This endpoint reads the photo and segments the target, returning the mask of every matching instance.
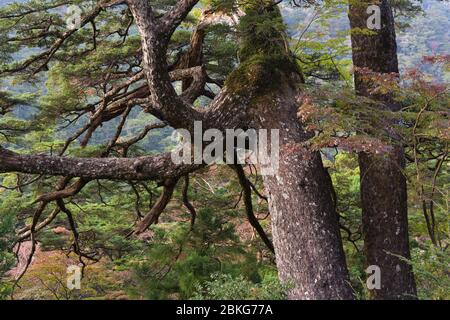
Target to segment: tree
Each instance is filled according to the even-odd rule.
[[[14,257],[11,251],[10,244],[14,239],[14,216],[11,214],[6,212],[0,211],[0,217],[1,215],[0,224],[0,298],[6,296],[9,292],[10,287],[8,283],[3,281],[6,273],[12,266],[14,261]],[[1,195],[1,188],[0,193]]]
[[[361,197],[362,203],[364,244],[367,265],[376,265],[380,267],[381,273],[381,290],[371,290],[372,297],[376,299],[411,299],[417,295],[415,282],[411,266],[398,256],[410,259],[409,238],[408,234],[407,191],[405,172],[405,158],[402,142],[392,129],[388,119],[382,119],[381,123],[374,125],[388,134],[393,146],[392,150],[382,155],[377,155],[360,152],[359,157],[361,184]],[[392,93],[386,92],[376,92],[376,83],[370,78],[377,74],[393,74],[397,77],[399,72],[398,68],[397,51],[394,20],[391,7],[388,1],[375,2],[371,1],[359,1],[350,3],[349,16],[351,25],[352,53],[355,72],[355,87],[358,94],[369,97],[382,102],[381,107],[394,112],[400,110],[401,106],[395,101]],[[381,29],[367,30],[369,15],[365,12],[370,5],[376,5],[380,12]]]
[[[39,196],[31,224],[23,229],[22,238],[31,237],[33,243],[35,234],[47,224],[49,219],[40,220],[49,204],[56,203],[55,215],[63,211],[68,217],[74,237],[73,250],[82,257],[86,258],[77,241],[76,223],[64,200],[79,192],[90,181],[100,179],[135,181],[158,181],[163,188],[161,195],[151,210],[135,227],[133,234],[138,236],[157,220],[169,202],[175,186],[179,179],[205,166],[205,164],[174,164],[169,153],[154,156],[126,157],[128,148],[139,139],[140,135],[125,142],[119,140],[123,125],[132,108],[137,105],[173,128],[194,131],[194,121],[201,121],[205,130],[212,128],[223,131],[230,128],[280,129],[280,161],[277,175],[264,177],[264,185],[269,201],[273,233],[273,242],[281,282],[290,285],[289,299],[352,299],[353,295],[348,282],[348,274],[334,205],[330,178],[323,166],[320,153],[307,148],[304,143],[311,137],[296,116],[302,92],[297,85],[302,82],[301,74],[286,45],[284,25],[276,5],[270,1],[257,1],[239,6],[232,1],[226,1],[231,9],[242,8],[246,14],[240,18],[238,33],[240,40],[240,65],[228,77],[225,84],[206,109],[199,110],[191,105],[201,96],[205,94],[205,84],[213,82],[202,65],[177,70],[175,62],[169,65],[173,51],[171,38],[199,0],[179,0],[170,10],[166,7],[156,8],[144,0],[128,0],[125,7],[121,1],[100,1],[82,18],[78,28],[61,31],[61,22],[56,14],[43,22],[38,13],[47,14],[46,9],[58,7],[57,1],[36,5],[33,10],[19,6],[6,13],[2,17],[26,17],[19,23],[18,34],[5,33],[8,40],[22,46],[33,44],[44,50],[19,64],[7,64],[1,74],[25,74],[32,77],[49,69],[57,81],[65,84],[68,96],[48,101],[54,115],[75,113],[90,114],[89,122],[65,143],[59,156],[44,154],[23,155],[0,146],[0,171],[65,177],[60,180],[55,191]],[[86,146],[95,131],[103,124],[122,115],[115,137],[103,149],[87,157],[63,157],[69,144],[85,133],[80,145]],[[117,19],[117,10],[123,10],[127,18],[124,28],[114,29],[106,21]],[[89,88],[94,88],[102,92],[95,103],[82,101]],[[172,82],[186,79],[182,94],[177,94]],[[134,20],[140,36],[139,42],[128,34]],[[119,51],[109,36],[118,33],[122,46]],[[71,61],[73,68],[64,67],[61,61]],[[108,49],[109,58],[96,48]],[[96,57],[99,64],[93,66],[91,57]],[[112,150],[121,157],[109,157]],[[40,26],[26,29],[23,24]],[[108,30],[102,33],[102,21]],[[68,109],[57,106],[61,101]],[[152,129],[145,127],[142,135]]]

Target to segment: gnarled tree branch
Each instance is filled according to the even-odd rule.
[[[135,158],[73,158],[43,155],[21,155],[10,151],[0,146],[0,172],[19,172],[33,174],[43,174],[55,176],[62,176],[79,177],[89,180],[100,179],[123,180],[154,180],[159,181],[179,177],[199,169],[205,165],[201,164],[176,164],[172,161],[170,153],[154,156]]]

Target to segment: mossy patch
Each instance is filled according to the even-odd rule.
[[[236,94],[249,93],[263,94],[275,90],[286,76],[292,73],[300,73],[300,71],[295,63],[285,55],[275,55],[255,54],[244,62],[235,70],[231,73],[226,82],[227,88]]]
[[[241,18],[238,30],[241,39],[239,54],[241,62],[238,68],[231,73],[226,82],[227,88],[237,94],[242,94],[251,95],[268,93],[277,89],[284,79],[294,73],[301,74],[298,66],[292,58],[286,43],[286,28],[278,9],[270,7],[260,7],[246,9],[246,15]]]

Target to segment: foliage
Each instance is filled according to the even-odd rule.
[[[284,288],[279,283],[277,275],[269,273],[265,275],[260,283],[254,283],[246,279],[241,275],[234,277],[228,274],[218,274],[212,274],[211,279],[197,286],[196,294],[191,298],[197,300],[282,300],[286,297]]]
[[[433,246],[427,245],[422,245],[412,250],[412,258],[410,262],[412,264],[417,283],[419,296],[420,299],[433,300],[449,300],[450,284],[450,279],[448,273],[448,268],[450,261],[450,257],[447,251],[443,251]]]
[[[212,275],[217,274],[227,277],[235,277],[239,275],[256,285],[262,281],[259,271],[268,262],[257,259],[258,248],[249,244],[245,245],[236,232],[236,216],[232,212],[222,211],[208,206],[199,210],[195,225],[192,230],[187,225],[174,222],[166,222],[153,227],[151,245],[140,254],[144,254],[144,259],[141,258],[131,263],[135,271],[135,279],[130,294],[151,299],[171,299],[176,298],[189,299],[198,294],[198,289],[205,281],[209,281]],[[225,194],[222,201],[226,201]]]
[[[14,241],[15,236],[14,229],[15,216],[12,212],[10,213],[0,210],[0,299],[1,299],[7,296],[9,292],[10,286],[6,277],[5,278],[5,273],[12,267],[15,260],[13,255],[11,251],[11,245]],[[0,196],[2,192],[0,187]]]
[[[116,297],[124,294],[121,290],[120,275],[110,270],[110,266],[106,263],[99,263],[85,268],[83,277],[80,284],[80,289],[76,289],[70,290],[67,286],[67,268],[71,265],[77,265],[75,257],[68,258],[61,252],[56,251],[48,253],[42,253],[36,257],[37,260],[22,279],[20,283],[21,288],[14,291],[14,299],[41,300],[76,300],[103,299],[109,296]]]

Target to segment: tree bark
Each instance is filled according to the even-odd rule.
[[[293,299],[305,299],[322,300],[353,299],[353,295],[349,282],[347,267],[341,239],[338,221],[332,198],[332,188],[319,152],[311,152],[304,147],[304,142],[310,138],[296,118],[298,106],[294,90],[286,84],[279,88],[276,97],[260,99],[268,102],[259,106],[258,111],[265,115],[262,121],[264,128],[278,128],[280,132],[280,160],[278,172],[274,175],[264,175],[265,190],[268,195],[277,265],[280,279],[289,289],[288,298]]]
[[[405,167],[404,151],[402,145],[395,145],[393,150],[384,155],[377,155],[366,153],[360,153],[359,158],[361,181],[362,218],[364,242],[364,249],[367,265],[375,265],[379,267],[381,272],[381,289],[370,290],[370,296],[374,299],[413,299],[416,295],[416,286],[411,266],[398,257],[410,258],[407,210],[407,188],[406,181],[403,171]],[[373,84],[368,79],[364,79],[361,68],[366,68],[373,72],[380,73],[399,73],[394,20],[391,7],[387,0],[375,1],[363,1],[350,4],[349,15],[352,32],[352,45],[353,61],[355,69],[355,88],[358,94],[376,99],[383,102],[387,110],[398,111],[399,107],[390,94],[372,95]],[[381,29],[372,31],[371,35],[364,35],[357,29],[367,29],[367,20],[370,16],[366,12],[368,5],[376,5],[380,8],[381,18]]]

